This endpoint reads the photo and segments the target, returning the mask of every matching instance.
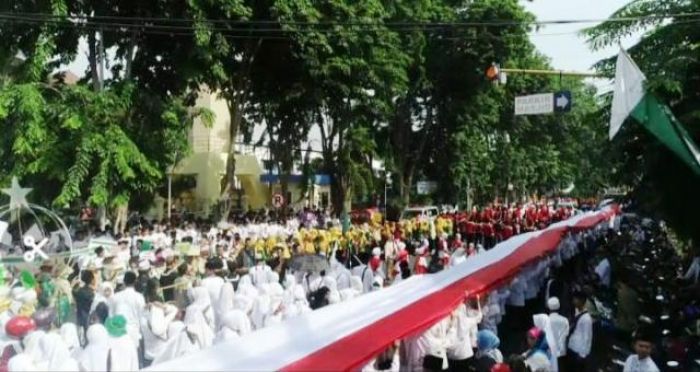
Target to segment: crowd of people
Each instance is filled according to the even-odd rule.
[[[392,222],[367,221],[344,230],[338,220],[296,217],[281,223],[144,225],[128,237],[116,236],[114,245],[96,247],[92,253],[72,260],[45,261],[37,273],[7,270],[0,308],[0,333],[4,331],[0,371],[67,370],[134,370],[164,362],[247,334],[328,305],[337,304],[415,276],[439,271],[459,264],[515,234],[544,228],[575,213],[570,208],[553,209],[544,204],[527,206],[488,207],[476,212],[445,214],[435,219]],[[611,290],[612,249],[622,238],[596,233],[569,235],[555,254],[523,269],[510,283],[478,298],[468,298],[448,316],[420,335],[401,340],[371,361],[363,370],[452,371],[577,371],[602,365],[602,359],[595,351],[596,335],[605,318],[601,316],[599,295]],[[657,342],[648,330],[631,333],[639,326],[625,306],[617,306],[617,316],[627,319],[616,322],[618,332],[635,340],[639,350],[627,363],[644,369],[624,366],[626,371],[652,371],[653,360],[643,353],[649,342]],[[623,282],[612,269],[615,284]],[[623,238],[635,233],[624,230]]]

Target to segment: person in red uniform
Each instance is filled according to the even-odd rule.
[[[502,238],[503,240],[507,240],[508,239],[514,235],[514,229],[512,225],[510,224],[505,224],[501,233],[502,234]]]
[[[495,244],[495,231],[493,223],[489,221],[488,221],[482,224],[482,231],[484,238],[484,247],[487,249],[492,249]]]
[[[466,238],[468,243],[475,243],[476,239],[476,235],[477,225],[475,222],[470,220],[471,221],[467,221],[466,226]]]

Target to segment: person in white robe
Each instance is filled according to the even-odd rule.
[[[269,280],[269,273],[272,271],[270,266],[267,265],[260,254],[256,254],[256,265],[249,269],[249,274],[251,278],[252,283],[255,287],[260,288],[263,284],[267,284]]]
[[[162,352],[153,361],[152,365],[157,365],[171,360],[180,357],[187,355],[200,350],[199,343],[188,333],[186,325],[180,321],[173,321],[168,328],[168,341]]]
[[[303,292],[303,287],[297,283],[294,275],[290,274],[286,274],[285,279],[283,284],[284,288],[284,302],[286,306],[294,302],[295,297],[294,293],[295,293],[297,287],[301,288]]]
[[[72,358],[76,358],[82,352],[80,342],[78,335],[78,331],[77,326],[73,323],[64,323],[60,328],[59,332],[63,340],[67,346],[70,352]]]
[[[425,340],[426,350],[424,359],[430,357],[435,363],[432,369],[438,371],[443,370],[447,370],[449,365],[447,355],[448,348],[453,347],[452,343],[456,340],[455,329],[452,325],[452,316],[448,316],[434,325],[421,336]],[[424,362],[423,366],[426,368],[426,364],[430,364]]]
[[[240,310],[248,316],[251,314],[254,300],[247,296],[240,294],[235,294],[233,301],[233,309]]]
[[[399,371],[404,372],[414,372],[423,371],[423,360],[428,350],[427,339],[421,335],[404,338],[399,346],[399,360],[400,362]]]
[[[8,366],[8,372],[34,371],[41,371],[39,364],[42,362],[43,356],[40,347],[40,340],[47,335],[44,331],[38,330],[31,333],[24,337],[22,343],[24,347],[22,352],[9,359]]]
[[[566,354],[566,341],[569,335],[570,327],[568,319],[558,313],[560,307],[560,303],[558,297],[552,297],[548,300],[547,304],[549,311],[549,319],[557,352],[556,355],[557,358],[563,358]]]
[[[476,337],[478,330],[478,323],[477,318],[468,316],[466,306],[462,303],[452,312],[451,319],[452,317],[451,325],[454,339],[450,341],[450,345],[446,349],[446,354],[452,368],[453,365],[459,369],[466,368],[467,360],[473,356],[473,349],[476,345]]]
[[[111,356],[110,357],[111,371],[134,371],[139,369],[138,347],[128,332],[128,321],[121,315],[116,315],[106,319],[105,326],[110,337],[109,342]]]
[[[374,273],[369,266],[365,264],[360,265],[355,267],[352,271],[352,275],[360,278],[360,279],[363,284],[363,293],[367,293],[372,291],[372,284],[374,280]]]
[[[609,288],[611,284],[611,267],[610,262],[607,258],[603,258],[597,265],[594,271],[598,276],[600,280],[601,284],[607,288]]]
[[[20,353],[12,357],[9,361],[7,367],[9,372],[36,372],[40,371],[36,364],[33,360],[29,355],[24,353]]]
[[[167,330],[170,323],[174,320],[177,315],[178,311],[177,307],[169,304],[151,303],[142,322],[142,334],[144,342],[144,357],[148,363],[156,358],[155,357],[161,353],[167,342]]]
[[[63,371],[72,372],[78,370],[78,365],[76,360],[72,357],[67,345],[65,343],[60,335],[52,333],[47,334],[39,340],[39,346],[42,356],[42,361],[37,364],[40,370],[51,371]]]
[[[111,366],[108,366],[108,359],[110,359],[110,337],[105,327],[101,324],[93,324],[88,328],[86,336],[87,340],[87,344],[84,350],[82,351],[77,359],[80,371],[86,372],[91,371],[104,371],[111,370]]]
[[[264,285],[259,288],[260,294],[253,300],[253,307],[251,315],[251,320],[253,325],[256,330],[264,328],[266,319],[270,313],[271,307],[271,299],[268,293],[268,285]]]
[[[250,275],[243,275],[239,281],[238,286],[237,293],[248,297],[251,299],[255,299],[259,293],[258,289],[252,284],[252,280]]]
[[[215,274],[213,268],[209,267],[209,263],[207,263],[206,275],[201,282],[201,286],[207,289],[211,303],[214,304],[218,304],[222,289],[225,283],[223,279]],[[217,315],[215,312],[215,316]]]
[[[113,299],[114,309],[112,315],[123,315],[127,322],[127,330],[135,345],[139,345],[141,339],[140,328],[140,322],[143,316],[145,309],[145,300],[143,295],[135,290],[134,285],[136,281],[136,275],[132,272],[127,272],[124,276],[124,280],[125,288],[114,294]]]
[[[250,322],[246,314],[239,310],[232,310],[222,316],[222,328],[217,333],[213,344],[216,344],[231,340],[240,339],[251,332]]]
[[[215,316],[216,322],[216,327],[217,331],[221,326],[223,316],[231,310],[233,309],[233,303],[235,294],[233,287],[230,283],[226,283],[220,287],[220,293],[218,297],[218,301],[216,303],[216,312]]]
[[[110,311],[114,311],[113,297],[114,293],[114,286],[112,282],[108,281],[103,281],[99,286],[97,291],[95,292],[95,296],[91,305],[90,311],[91,315],[100,303],[105,303]]]
[[[283,319],[288,319],[310,312],[311,310],[303,288],[300,286],[296,286],[295,291],[294,298],[292,303],[286,305],[283,314]]]
[[[201,348],[212,346],[215,335],[214,330],[214,313],[207,289],[202,287],[194,287],[191,292],[193,303],[188,306],[185,313],[184,322],[187,327],[187,331],[191,334],[195,335]]]
[[[538,328],[544,331],[547,344],[549,348],[549,361],[552,372],[558,372],[558,357],[559,353],[558,348],[558,343],[552,329],[549,316],[546,314],[534,314],[533,317],[533,324]]]

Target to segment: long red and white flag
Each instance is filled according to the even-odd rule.
[[[609,208],[602,211],[585,213],[552,225],[545,229],[516,236],[501,243],[492,249],[469,259],[464,263],[436,274],[412,277],[393,286],[357,297],[349,301],[325,307],[248,335],[243,339],[220,344],[193,354],[151,367],[152,371],[301,371],[354,370],[360,368],[394,341],[421,332],[449,314],[467,295],[474,296],[506,284],[524,267],[554,252],[568,231],[588,231],[616,214],[616,208]]]

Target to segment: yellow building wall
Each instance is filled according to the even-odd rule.
[[[192,192],[197,211],[192,211],[206,216],[212,207],[220,199],[222,180],[226,173],[228,153],[231,144],[230,133],[230,116],[226,102],[203,86],[196,103],[197,107],[209,108],[215,115],[215,119],[211,126],[206,126],[198,117],[195,121],[188,137],[191,149],[191,154],[179,162],[173,170],[173,174],[196,176],[196,187]],[[243,208],[250,208],[257,209],[270,207],[271,195],[281,191],[281,186],[277,184],[270,185],[260,181],[260,177],[265,171],[254,154],[235,154],[236,168],[235,175],[244,193],[243,202]],[[289,184],[289,190],[292,194],[292,198],[286,202],[296,208],[320,205],[320,200],[319,196],[321,192],[329,192],[329,187],[316,185],[311,193],[312,199],[309,204],[308,198],[301,200],[301,190],[298,184]]]

